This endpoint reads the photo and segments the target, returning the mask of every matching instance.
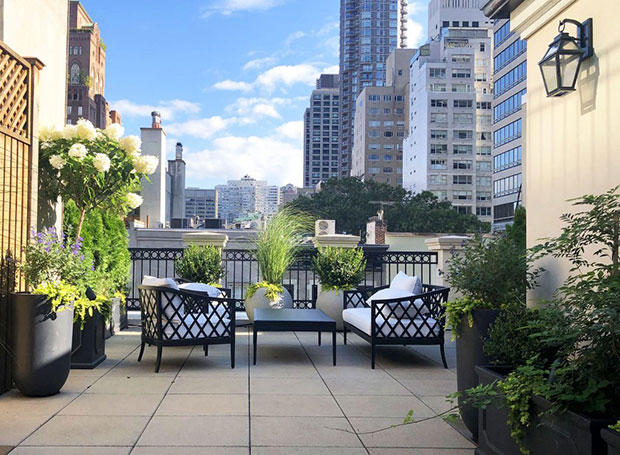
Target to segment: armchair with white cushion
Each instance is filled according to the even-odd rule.
[[[376,288],[363,288],[344,292],[344,304],[343,315],[344,327],[343,336],[346,345],[348,331],[353,332],[371,344],[371,368],[375,369],[376,345],[439,345],[443,366],[447,368],[444,347],[444,310],[443,303],[447,302],[450,288],[423,284],[418,277],[409,277],[400,271],[390,285]]]

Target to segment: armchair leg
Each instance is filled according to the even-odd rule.
[[[160,369],[161,360],[162,356],[162,352],[163,348],[162,346],[157,346],[157,360],[156,362],[155,373],[158,373]]]
[[[343,333],[344,341],[344,345],[347,345],[347,331],[346,326],[343,326]]]
[[[230,353],[231,357],[231,368],[234,369],[235,365],[235,340],[234,337],[231,343],[231,349]]]
[[[440,351],[443,364],[444,368],[446,368],[447,370],[448,367],[445,355],[444,343],[440,344]]]
[[[376,347],[374,343],[371,343],[371,369],[375,369],[375,363],[376,351]]]
[[[206,343],[203,347],[204,351],[204,355],[207,356],[208,356],[209,345],[207,344]]]
[[[140,362],[143,356],[144,351],[145,347],[145,343],[146,342],[142,341],[138,358],[138,362]]]
[[[321,346],[321,333],[319,330],[318,335],[318,346]]]

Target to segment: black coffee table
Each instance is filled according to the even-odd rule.
[[[320,310],[316,309],[276,309],[256,308],[254,312],[253,335],[253,364],[256,365],[257,353],[257,336],[259,331],[266,332],[293,331],[318,332],[318,344],[321,345],[321,332],[324,331],[332,332],[332,337],[333,365],[336,365],[336,321],[328,316]]]

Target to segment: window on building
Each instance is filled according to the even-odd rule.
[[[453,207],[456,212],[460,214],[465,214],[465,215],[473,213],[472,212],[472,207],[470,206],[455,206]]]
[[[455,78],[471,78],[471,69],[460,68],[458,69],[453,69],[452,72],[452,77]]]
[[[471,185],[473,181],[472,176],[470,175],[453,175],[453,181],[452,183],[456,185]]]
[[[453,162],[453,169],[462,170],[471,170],[472,168],[472,164],[473,164],[471,160],[456,160],[454,161]]]
[[[71,66],[70,75],[70,80],[71,84],[79,84],[80,82],[80,68],[78,64],[74,62]]]
[[[438,154],[447,153],[447,144],[430,144],[430,154]]]
[[[473,102],[472,100],[462,100],[457,99],[453,100],[453,107],[458,108],[472,108]]]
[[[430,137],[433,139],[446,139],[447,137],[447,130],[436,130],[436,129],[430,131]]]
[[[462,144],[456,144],[454,145],[453,146],[453,154],[459,154],[457,155],[468,154],[472,154],[472,145]]]
[[[454,130],[453,133],[453,138],[462,140],[473,139],[473,131],[471,130]]]
[[[453,199],[456,200],[471,200],[472,198],[472,191],[468,190],[465,190],[461,191],[453,191]]]
[[[77,109],[77,115],[80,116],[82,115],[82,108],[83,110],[82,106],[78,106]]]
[[[476,210],[476,215],[479,216],[491,216],[491,207],[477,207]]]
[[[430,169],[437,170],[447,169],[447,161],[444,159],[431,159],[430,162]]]
[[[446,76],[446,69],[444,68],[429,68],[429,77],[434,78],[445,78]]]
[[[447,107],[447,99],[431,99],[431,107],[436,107],[443,108]]]

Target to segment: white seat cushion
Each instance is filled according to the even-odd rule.
[[[380,332],[376,334],[377,336],[390,337],[420,337],[439,336],[440,328],[436,320],[430,317],[411,319],[406,319],[388,318],[386,327],[384,326],[385,320],[382,315],[376,315],[376,325],[381,328]],[[343,320],[369,335],[371,335],[371,308],[350,308],[343,311]]]
[[[408,292],[415,295],[418,295],[422,293],[422,284],[420,279],[416,276],[409,276],[401,271],[392,279],[389,288],[394,289],[400,289]]]
[[[164,322],[164,333],[167,340],[172,340],[198,338],[219,337],[227,335],[227,330],[230,326],[230,320],[226,318],[222,319],[216,316],[209,318],[210,323],[216,327],[214,328],[207,324],[207,319],[204,315],[188,314],[183,320],[183,324],[179,321],[172,321],[168,323]]]

